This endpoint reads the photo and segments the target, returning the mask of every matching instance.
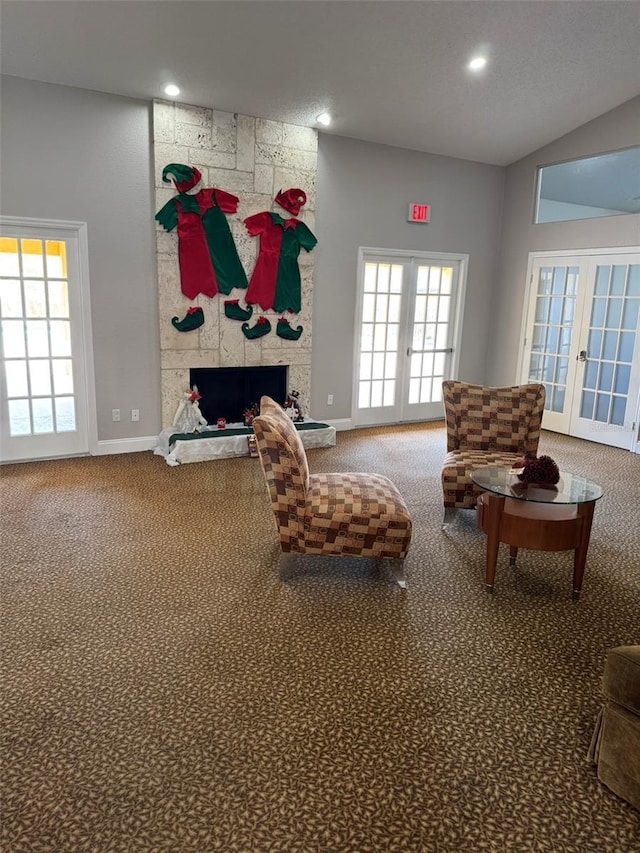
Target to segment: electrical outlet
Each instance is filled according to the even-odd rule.
[[[131,420],[134,421],[139,421],[139,418],[140,414],[139,409],[132,409],[131,412]]]
[[[112,420],[113,422],[117,422],[121,420],[120,409],[112,409]]]
[[[327,404],[329,405],[333,405],[334,400],[334,396],[333,394],[329,394],[327,400]]]

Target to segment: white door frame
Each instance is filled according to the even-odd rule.
[[[352,393],[351,424],[357,424],[358,372],[359,343],[361,332],[361,316],[362,312],[365,254],[380,255],[386,258],[397,258],[404,261],[411,259],[428,262],[438,260],[459,262],[458,295],[452,321],[454,325],[453,340],[453,350],[450,361],[452,378],[456,378],[458,373],[462,335],[469,258],[469,254],[428,251],[419,251],[392,249],[375,247],[358,247],[357,276],[358,288],[356,298],[354,325],[354,343],[352,373]]]
[[[606,256],[630,254],[637,254],[640,250],[640,246],[625,246],[547,250],[528,252],[525,295],[522,311],[516,381],[521,381],[525,367],[525,341],[529,325],[529,311],[531,303],[531,292],[533,285],[533,270],[536,263],[548,258],[561,258],[569,261],[574,258],[581,257]],[[640,453],[640,434],[638,420],[640,416],[640,394],[637,401],[637,417],[635,422],[636,434],[636,440],[629,449],[633,452]]]
[[[0,228],[26,228],[51,232],[51,239],[55,239],[58,232],[75,232],[77,237],[79,280],[79,294],[80,308],[79,319],[82,345],[82,356],[84,364],[84,380],[85,394],[77,396],[77,404],[83,406],[87,428],[88,448],[90,456],[98,453],[98,439],[92,330],[90,298],[89,275],[88,231],[86,222],[29,218],[0,215]]]
[[[529,252],[526,276],[526,286],[521,319],[521,327],[516,377],[516,381],[520,381],[524,368],[524,357],[525,353],[524,344],[528,328],[528,313],[532,284],[533,268],[537,259],[554,258],[569,258],[604,255],[629,254],[640,252],[640,246],[628,246],[626,247],[609,247],[582,249],[567,249],[549,250]]]

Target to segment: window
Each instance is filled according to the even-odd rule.
[[[640,213],[640,146],[628,149],[538,168],[535,224]]]

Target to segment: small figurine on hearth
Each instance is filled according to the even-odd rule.
[[[290,392],[283,405],[283,408],[286,414],[295,422],[300,422],[304,420],[299,403],[299,392],[295,391],[295,390]]]
[[[181,433],[198,433],[209,425],[201,412],[198,401],[202,398],[195,384],[189,392],[185,392],[176,412],[173,423],[173,429]]]
[[[255,417],[259,414],[259,408],[258,404],[254,402],[243,411],[243,420],[245,426],[251,426]]]

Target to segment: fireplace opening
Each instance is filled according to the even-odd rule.
[[[243,422],[243,411],[254,403],[259,403],[261,396],[266,394],[281,404],[287,397],[288,373],[288,365],[271,366],[204,368],[190,368],[190,386],[196,385],[202,398],[199,402],[200,409],[208,424],[214,425],[221,416],[229,423]]]

